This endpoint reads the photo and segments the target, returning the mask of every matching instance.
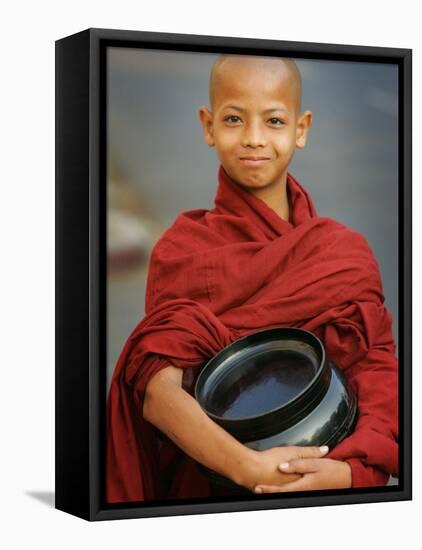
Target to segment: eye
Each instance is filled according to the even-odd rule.
[[[240,122],[241,120],[238,116],[234,115],[230,115],[224,118],[224,120],[225,122],[236,123]]]
[[[282,120],[276,117],[273,117],[268,120],[269,123],[270,121],[271,125],[282,125],[285,123]]]

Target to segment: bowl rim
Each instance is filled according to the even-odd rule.
[[[302,400],[305,395],[311,391],[318,382],[324,369],[328,366],[325,349],[323,344],[319,337],[312,332],[308,330],[297,327],[278,326],[252,332],[237,339],[227,346],[220,350],[217,354],[207,361],[196,379],[194,390],[194,395],[196,400],[207,415],[221,424],[225,424],[230,425],[231,423],[242,424],[254,421],[259,421],[268,416],[274,415],[283,410],[288,409],[294,404]],[[263,413],[257,415],[227,418],[208,411],[198,398],[199,390],[198,388],[206,374],[206,369],[210,370],[210,365],[218,361],[219,356],[223,355],[229,351],[231,347],[238,346],[244,341],[254,336],[258,336],[262,334],[279,334],[280,330],[286,334],[293,332],[304,335],[306,334],[308,339],[314,340],[321,352],[321,359],[315,373],[309,383],[297,394],[289,400]],[[298,342],[305,340],[298,338]],[[268,341],[275,339],[269,338]]]

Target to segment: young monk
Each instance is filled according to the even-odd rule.
[[[154,247],[150,262],[146,296],[146,316],[129,337],[117,363],[108,398],[107,502],[199,497],[228,493],[213,487],[197,466],[201,463],[235,482],[242,491],[261,493],[373,486],[386,484],[389,474],[398,475],[397,417],[397,363],[391,316],[385,306],[379,267],[365,238],[333,219],[318,217],[309,194],[287,170],[296,148],[304,148],[313,113],[301,110],[301,78],[295,63],[290,59],[242,56],[220,56],[212,68],[210,83],[211,112],[203,105],[199,111],[205,142],[215,149],[221,163],[214,209],[183,212]],[[310,447],[279,447],[260,452],[247,448],[207,417],[193,397],[194,382],[202,366],[221,349],[246,334],[277,326],[297,326],[313,332],[323,341],[328,357],[342,370],[357,395],[359,416],[354,432],[333,449]]]

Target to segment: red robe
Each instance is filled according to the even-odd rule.
[[[322,340],[328,356],[343,372],[357,394],[359,416],[354,432],[329,453],[328,457],[347,461],[351,466],[353,487],[385,485],[390,473],[398,476],[398,411],[396,347],[392,335],[392,316],[385,306],[379,267],[366,239],[359,233],[332,219],[318,216],[308,193],[291,174],[286,178],[290,215],[288,223],[261,200],[239,186],[219,167],[219,185],[214,208],[210,210],[195,210],[181,213],[155,246],[151,255],[146,294],[146,315],[128,338],[116,365],[107,402],[107,501],[111,503],[157,499],[199,497],[211,495],[209,480],[198,469],[196,463],[142,416],[143,401],[147,383],[156,372],[171,364],[184,370],[184,388],[192,394],[194,381],[202,366],[221,349],[240,337],[265,328],[288,326],[300,327],[313,332]]]

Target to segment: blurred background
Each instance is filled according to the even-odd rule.
[[[208,85],[210,68],[218,55],[125,48],[108,48],[108,114],[107,249],[108,265],[107,288],[107,380],[109,385],[117,358],[128,336],[144,316],[144,299],[149,256],[152,246],[181,211],[212,207],[217,185],[218,162],[214,150],[204,143],[197,113],[202,104],[209,108]],[[398,346],[398,156],[398,71],[395,65],[369,63],[322,61],[295,59],[303,77],[303,109],[311,109],[314,117],[306,148],[296,152],[290,171],[310,193],[319,215],[334,218],[365,235],[378,260],[381,270],[387,306],[393,316],[393,333]]]

